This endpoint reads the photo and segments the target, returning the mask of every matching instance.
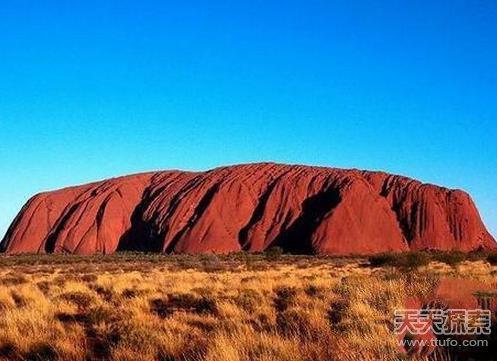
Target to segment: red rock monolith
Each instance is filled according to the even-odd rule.
[[[3,251],[11,254],[24,253],[72,253],[77,254],[112,253],[118,250],[130,250],[172,253],[224,253],[240,251],[263,251],[275,245],[293,253],[341,255],[352,254],[367,254],[414,249],[468,250],[496,248],[496,242],[486,229],[470,196],[464,192],[422,183],[409,178],[377,172],[267,163],[223,167],[204,172],[166,171],[132,175],[39,194],[30,199],[17,216],[4,238],[1,246]]]

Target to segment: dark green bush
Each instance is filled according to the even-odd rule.
[[[281,247],[275,246],[276,247],[272,247],[265,251],[264,254],[265,258],[270,261],[275,261],[280,259],[283,254],[283,250]]]
[[[469,261],[477,261],[486,260],[488,255],[488,252],[483,249],[476,249],[478,250],[474,250],[466,254],[466,259]]]
[[[399,258],[400,267],[411,269],[414,269],[429,264],[430,260],[431,260],[429,255],[425,252],[419,251],[414,251],[412,252],[408,252],[404,254],[403,255],[403,256]]]
[[[374,267],[389,266],[393,266],[401,268],[410,269],[415,269],[419,267],[427,265],[431,261],[431,257],[429,253],[422,251],[409,251],[411,252],[399,253],[387,253],[371,256],[369,260],[370,265]]]
[[[437,261],[445,263],[452,266],[456,265],[466,260],[468,256],[466,253],[459,251],[454,251],[450,252],[438,252],[433,255],[433,259]]]
[[[369,258],[369,262],[371,266],[375,267],[388,266],[392,266],[396,265],[397,259],[399,255],[394,253],[385,253],[383,254],[374,255],[370,257]]]

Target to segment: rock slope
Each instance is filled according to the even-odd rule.
[[[263,163],[223,167],[204,172],[165,171],[127,176],[39,194],[29,200],[11,225],[1,244],[2,251],[12,254],[29,252],[90,254],[97,253],[111,253],[117,250],[132,250],[177,253],[260,251],[277,245],[289,252],[343,255],[348,254],[365,254],[413,249],[456,249],[466,251],[482,248],[496,248],[495,241],[487,231],[470,196],[464,192],[426,184],[404,177],[375,172],[317,167]]]

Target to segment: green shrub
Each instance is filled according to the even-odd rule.
[[[404,268],[413,269],[429,264],[430,260],[431,260],[429,255],[425,252],[419,251],[414,251],[412,252],[408,252],[404,254],[399,259],[400,266]]]
[[[390,253],[385,253],[381,254],[375,255],[369,257],[369,262],[371,266],[375,267],[388,266],[392,266],[396,265],[397,259],[399,255],[398,254]]]
[[[434,259],[440,262],[442,262],[452,266],[456,265],[466,260],[467,258],[467,254],[463,252],[459,251],[453,251],[451,252],[439,252],[434,254]]]
[[[371,256],[369,260],[370,265],[374,267],[388,266],[392,266],[409,269],[414,269],[429,264],[431,259],[430,255],[426,252],[422,251],[409,251],[411,252],[399,253],[387,253]]]
[[[200,265],[201,263],[200,269],[201,271],[209,273],[218,272],[225,270],[226,266],[221,260],[220,257],[214,254],[204,254],[206,255],[201,255],[199,256],[201,260]]]
[[[276,246],[270,248],[264,252],[264,257],[265,255],[266,260],[273,261],[279,260],[281,257],[283,253],[283,249],[280,247]]]
[[[474,250],[466,254],[466,259],[469,261],[483,261],[487,259],[488,253],[488,252],[482,249],[476,249],[478,250]]]

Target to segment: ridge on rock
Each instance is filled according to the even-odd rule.
[[[132,250],[171,253],[198,253],[207,252],[224,253],[240,251],[262,251],[277,245],[289,252],[341,255],[350,254],[366,254],[414,249],[469,250],[497,248],[495,241],[486,229],[470,196],[464,192],[422,183],[405,177],[376,172],[307,166],[261,163],[223,167],[204,172],[162,171],[127,176],[39,194],[29,200],[12,223],[1,244],[2,251],[12,254],[21,253],[73,253],[77,254],[110,253],[120,250]]]

